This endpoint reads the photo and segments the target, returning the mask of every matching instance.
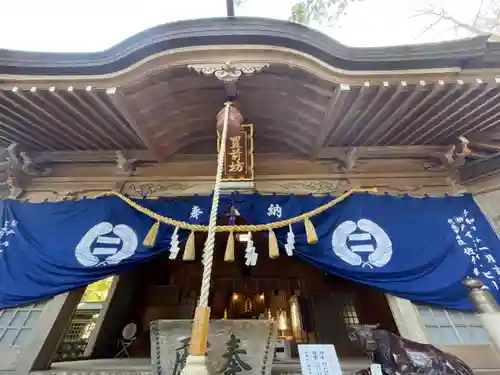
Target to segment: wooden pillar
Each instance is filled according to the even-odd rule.
[[[13,374],[16,375],[25,375],[34,370],[46,370],[51,364],[52,357],[56,350],[59,343],[65,334],[70,323],[74,312],[83,295],[85,288],[81,288],[68,293],[64,293],[53,298],[45,305],[36,327],[32,333],[32,338],[29,344],[22,350],[20,359]]]
[[[408,339],[422,343],[428,343],[428,339],[426,334],[425,329],[421,323],[418,312],[414,304],[409,300],[387,294],[386,295],[387,300],[400,335]]]

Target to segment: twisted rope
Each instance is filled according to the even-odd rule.
[[[226,101],[225,106],[224,120],[218,157],[216,176],[209,221],[207,238],[205,243],[205,247],[203,253],[203,271],[202,280],[199,303],[199,307],[208,307],[208,302],[210,287],[210,283],[214,254],[215,236],[216,232],[219,201],[222,175],[224,166],[224,159],[226,147],[227,128],[228,126],[229,114],[231,103]]]
[[[295,217],[266,224],[250,225],[234,225],[216,226],[215,232],[253,232],[266,231],[281,228],[299,222],[303,221],[323,212],[346,199],[352,194],[365,192],[374,193],[378,191],[375,187],[368,189],[351,189],[333,200],[315,209]],[[117,196],[130,206],[140,212],[160,222],[182,229],[199,232],[209,232],[209,226],[196,224],[192,224],[182,221],[175,220],[158,214],[148,209],[141,206],[129,198],[117,192],[110,191],[97,195],[100,196]],[[220,190],[217,195],[219,198]],[[215,198],[215,190],[214,195]]]

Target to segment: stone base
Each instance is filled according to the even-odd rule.
[[[214,374],[223,373],[227,366],[239,366],[242,374],[249,375],[270,375],[274,355],[277,329],[275,322],[259,320],[210,320],[208,339],[207,358],[206,362],[209,373]],[[160,320],[151,323],[151,355],[154,375],[180,375],[187,358],[192,326],[192,320]]]
[[[478,315],[484,327],[488,332],[490,336],[492,344],[494,345],[498,353],[500,353],[500,312],[493,312],[491,313],[479,313]]]
[[[31,375],[154,375],[150,358],[134,359],[121,358],[120,359],[82,360],[70,362],[53,363],[51,370],[29,372]],[[271,375],[301,375],[301,369],[299,359],[294,359],[287,361],[279,361],[272,364]],[[353,359],[348,361],[341,361],[341,368],[344,375],[354,375],[358,370],[369,367],[371,362],[367,359]],[[485,373],[485,375],[500,375],[495,373]]]

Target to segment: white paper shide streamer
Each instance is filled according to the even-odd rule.
[[[180,229],[176,226],[171,237],[170,244],[169,255],[169,259],[173,260],[176,259],[180,250],[179,243],[178,230]]]
[[[293,254],[295,247],[295,236],[290,223],[289,225],[289,230],[287,234],[287,240],[285,245],[285,249],[288,256],[293,256]]]
[[[245,260],[246,258],[245,265],[248,266],[255,266],[257,262],[258,256],[258,255],[255,250],[256,250],[253,239],[252,241],[252,235],[250,231],[248,234],[248,239],[245,251]]]

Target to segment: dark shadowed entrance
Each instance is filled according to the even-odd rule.
[[[268,256],[268,240],[266,235],[257,232],[253,238],[259,257],[256,267],[245,267],[246,235],[236,236],[235,261],[230,263],[224,261],[227,234],[217,235],[210,301],[212,319],[273,319],[277,321],[280,337],[290,343],[292,357],[297,355],[296,343],[317,343],[334,344],[341,358],[362,357],[361,353],[349,342],[346,330],[348,324],[379,324],[383,327],[397,333],[397,329],[384,295],[374,289],[326,274],[317,268],[294,257],[288,257],[282,252],[280,258],[272,260]],[[149,322],[159,319],[192,319],[201,281],[202,268],[200,258],[206,235],[198,234],[196,238],[197,259],[192,262],[168,259],[167,253],[139,267],[127,275],[123,275],[103,321],[92,352],[94,358],[113,358],[121,330],[128,322],[135,322],[139,328],[138,338],[131,346],[129,352],[132,357],[150,357]]]

